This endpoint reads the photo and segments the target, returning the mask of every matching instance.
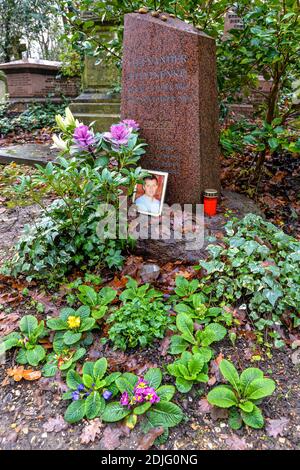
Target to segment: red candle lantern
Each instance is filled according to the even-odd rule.
[[[218,193],[217,190],[213,189],[206,189],[204,192],[204,211],[205,215],[209,216],[213,216],[216,215],[218,197]]]

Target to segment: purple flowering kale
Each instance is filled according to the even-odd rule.
[[[85,149],[95,144],[95,138],[93,133],[88,126],[84,125],[80,125],[75,129],[73,137],[77,145],[83,149]]]
[[[132,131],[136,131],[140,129],[140,127],[139,125],[135,120],[131,119],[126,119],[121,122],[127,126],[127,127],[132,129]]]
[[[105,132],[103,135],[104,139],[112,143],[112,145],[118,147],[121,145],[127,145],[132,132],[132,129],[127,127],[125,124],[121,123],[115,125],[111,125],[110,132]]]

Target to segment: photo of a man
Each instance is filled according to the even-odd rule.
[[[140,211],[152,213],[157,214],[159,213],[160,205],[160,201],[157,199],[155,197],[158,187],[158,180],[155,175],[145,176],[144,180],[143,187],[145,194],[137,198],[135,202],[138,207]]]
[[[136,205],[139,212],[145,214],[156,216],[160,215],[161,213],[165,195],[168,174],[163,172],[154,172],[148,171],[148,175],[144,177],[142,184],[138,184],[135,191],[135,196],[133,200]]]

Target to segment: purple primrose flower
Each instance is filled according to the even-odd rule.
[[[120,404],[123,406],[125,406],[129,405],[129,396],[127,392],[123,392],[120,400]]]
[[[111,125],[110,132],[105,132],[103,135],[104,139],[110,141],[113,145],[118,147],[121,145],[127,145],[131,134],[132,133],[132,129],[127,127],[125,124],[121,123],[115,125]]]
[[[88,147],[94,145],[96,141],[95,140],[93,132],[92,132],[88,126],[84,125],[80,125],[75,129],[73,137],[77,145],[83,149]]]
[[[78,391],[80,392],[84,390],[84,388],[85,388],[83,384],[80,384],[77,388]]]
[[[72,397],[73,401],[76,401],[80,399],[80,393],[78,391],[74,391],[73,393],[72,391]]]
[[[112,392],[108,390],[105,390],[102,395],[105,400],[109,400],[111,398],[112,394]]]

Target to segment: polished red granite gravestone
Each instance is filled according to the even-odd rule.
[[[135,119],[141,126],[141,133],[148,143],[147,152],[141,161],[144,168],[169,172],[167,203],[189,203],[194,204],[202,202],[203,191],[207,188],[219,189],[218,113],[217,106],[216,61],[214,40],[185,22],[167,15],[167,22],[147,14],[132,13],[125,16],[121,114],[123,118]]]

